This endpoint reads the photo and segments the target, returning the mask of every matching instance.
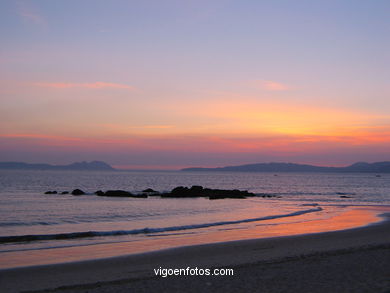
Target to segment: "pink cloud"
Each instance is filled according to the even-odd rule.
[[[62,82],[52,83],[42,82],[44,83],[33,83],[32,85],[40,87],[51,88],[61,89],[72,88],[81,88],[94,89],[113,88],[120,89],[135,90],[135,88],[131,86],[125,84],[111,83],[105,82],[83,83],[66,83]]]

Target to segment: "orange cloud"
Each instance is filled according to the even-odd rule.
[[[127,131],[136,130],[142,130],[149,129],[153,130],[153,129],[157,130],[162,129],[171,129],[175,127],[174,125],[167,125],[163,124],[159,125],[160,124],[152,125],[138,125],[132,126],[116,124],[104,124],[101,126],[109,127],[107,128],[115,129],[119,130],[120,129],[124,131],[127,130]]]
[[[334,151],[342,151],[349,152],[353,150],[387,150],[390,146],[390,127],[385,127],[381,129],[373,129],[357,130],[350,129],[349,133],[337,134],[315,135],[295,134],[291,135],[281,134],[260,134],[254,135],[232,134],[206,134],[190,135],[184,133],[180,135],[166,134],[122,134],[102,133],[98,135],[87,137],[71,137],[42,134],[6,134],[0,135],[0,139],[10,145],[17,145],[29,148],[35,146],[46,148],[53,148],[80,151],[98,151],[108,153],[155,152],[175,152],[234,154],[241,153],[286,156],[317,154],[321,153],[325,154]]]
[[[135,88],[131,86],[125,84],[111,83],[105,82],[83,83],[66,83],[62,82],[54,83],[48,83],[44,82],[42,83],[32,83],[33,86],[51,88],[61,89],[72,88],[81,88],[94,89],[113,88],[120,89],[135,90]]]
[[[209,133],[230,134],[239,133],[243,136],[266,135],[299,135],[344,136],[364,128],[369,129],[369,132],[373,131],[373,127],[380,127],[377,125],[385,125],[389,118],[387,116],[345,109],[330,108],[283,102],[269,102],[258,100],[251,98],[243,98],[239,101],[220,96],[216,99],[210,99],[191,106],[191,112],[186,111],[189,107],[185,105],[170,105],[172,111],[179,113],[186,113],[187,116],[192,114],[191,121],[196,119],[199,123],[196,127],[200,132],[211,134]],[[213,121],[201,128],[201,121]],[[188,125],[181,124],[178,128],[189,129]]]
[[[340,149],[378,148],[385,149],[390,146],[390,118],[382,115],[346,109],[329,108],[292,103],[270,102],[247,98],[231,99],[219,95],[217,99],[200,100],[195,103],[180,102],[162,104],[159,109],[161,113],[168,113],[167,117],[149,114],[147,111],[139,118],[127,115],[120,119],[97,120],[92,122],[68,120],[74,124],[66,124],[56,132],[51,128],[47,128],[45,134],[27,134],[31,132],[40,133],[44,131],[42,127],[18,128],[18,134],[0,135],[4,139],[27,145],[65,146],[80,149],[100,150],[109,152],[138,150],[152,151],[238,153],[268,153],[299,154]],[[76,137],[66,137],[70,134]]]

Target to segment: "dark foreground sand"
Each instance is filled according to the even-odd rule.
[[[233,242],[185,247],[150,253],[92,261],[5,270],[0,270],[0,284],[1,292],[39,291],[50,292],[333,292],[390,292],[390,221],[386,221],[361,228],[339,231],[297,236],[237,241]],[[153,269],[166,268],[214,268],[218,267],[234,269],[234,276],[173,276],[165,278],[154,275]]]

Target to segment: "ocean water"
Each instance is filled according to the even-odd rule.
[[[217,172],[90,172],[68,171],[4,171],[0,172],[0,259],[2,253],[91,245],[121,242],[131,242],[175,235],[190,237],[204,232],[230,230],[243,230],[252,225],[274,225],[305,220],[308,214],[315,219],[321,219],[339,212],[347,206],[360,205],[390,205],[390,174],[334,174],[312,173],[261,173]],[[168,191],[177,186],[191,186],[200,185],[211,188],[247,190],[257,194],[267,193],[276,196],[271,198],[256,197],[244,199],[209,200],[204,198],[179,198],[173,199],[156,197],[142,198],[115,198],[99,197],[92,194],[97,190],[121,189],[133,192],[139,192],[148,187],[158,191]],[[69,191],[79,188],[89,193],[83,196],[74,196],[67,194],[44,195],[47,190]]]

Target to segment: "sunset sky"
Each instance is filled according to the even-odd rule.
[[[125,168],[149,168],[172,169],[191,166],[220,166],[264,162],[289,162],[339,166],[361,161],[390,161],[390,1],[328,0],[324,1],[186,0],[151,0],[127,1],[71,0],[57,1],[47,0],[15,1],[1,0],[0,6],[0,161],[20,161],[35,163],[65,164],[83,160],[102,160],[114,166]]]

